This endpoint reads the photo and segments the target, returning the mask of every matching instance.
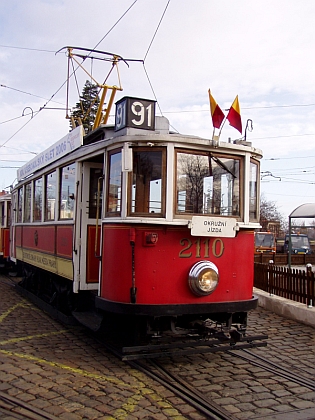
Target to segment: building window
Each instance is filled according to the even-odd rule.
[[[75,190],[76,168],[74,163],[64,167],[60,169],[60,198],[59,219],[73,219],[74,215]]]
[[[228,216],[240,216],[240,159],[226,156],[209,153],[192,153],[181,151],[177,151],[176,157],[177,169],[176,208],[176,214],[210,214]]]
[[[56,199],[57,195],[56,196],[57,190],[57,180],[56,171],[53,172],[45,176],[45,193],[46,191],[45,198],[45,220],[48,221],[54,220],[55,218]]]

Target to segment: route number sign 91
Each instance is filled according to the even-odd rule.
[[[126,127],[130,127],[148,130],[155,130],[155,101],[152,101],[144,99],[134,98],[129,97],[125,97],[116,103],[115,122],[115,131],[121,130]]]

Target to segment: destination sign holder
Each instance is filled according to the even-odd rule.
[[[219,217],[193,216],[191,221],[189,222],[189,226],[191,229],[191,235],[194,236],[228,237],[232,238],[236,236],[236,233],[239,227],[235,218]]]

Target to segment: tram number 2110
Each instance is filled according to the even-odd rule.
[[[214,257],[219,258],[223,255],[224,251],[224,244],[221,238],[215,238],[210,245],[210,237],[203,240],[199,238],[194,241],[188,238],[184,238],[180,240],[180,244],[182,248],[179,253],[179,258],[189,258],[193,257],[198,258],[209,258],[211,253]]]

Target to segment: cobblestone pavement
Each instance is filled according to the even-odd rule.
[[[128,366],[109,353],[80,327],[66,327],[53,320],[18,294],[9,280],[0,277],[0,391],[61,419],[176,419],[204,419],[202,415],[162,386]],[[294,418],[315,418],[315,392],[266,371],[229,354],[218,353],[178,358],[174,360],[162,360],[164,364],[185,378],[204,394],[225,408],[237,419],[266,419],[271,416],[298,411],[305,417],[283,417],[283,419]],[[249,315],[249,333],[265,333],[269,334],[268,347],[251,350],[301,375],[310,378],[315,378],[315,329],[280,317],[262,309],[258,309]]]
[[[5,393],[61,419],[73,420],[84,419],[170,419],[178,420],[187,418],[198,419],[202,418],[198,413],[163,387],[127,365],[108,352],[80,327],[65,327],[52,319],[18,294],[8,280],[0,276],[0,391]],[[4,413],[0,410],[0,419],[4,418]]]
[[[212,400],[234,415],[235,419],[279,419],[283,420],[294,419],[315,419],[315,392],[254,365],[238,358],[232,354],[217,353],[191,357],[189,364],[186,358],[177,359],[176,363],[169,361],[169,368],[181,375]],[[298,377],[304,377],[315,381],[315,329],[277,315],[260,308],[250,313],[248,333],[268,333],[268,347],[261,347],[250,350],[251,353],[259,355],[283,368],[288,369]],[[236,355],[243,352],[239,350]]]

